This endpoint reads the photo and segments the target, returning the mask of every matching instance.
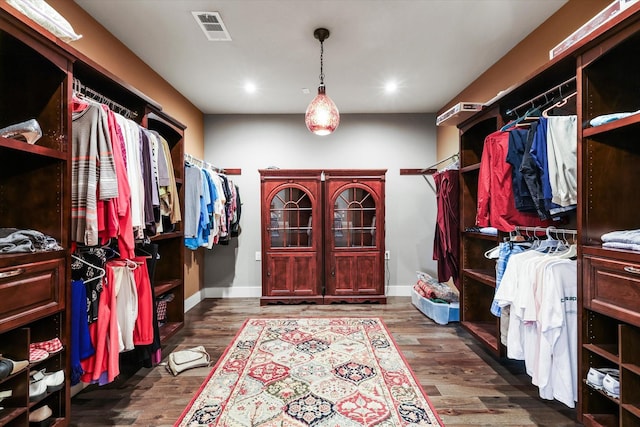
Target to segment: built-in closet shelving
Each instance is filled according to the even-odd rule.
[[[179,221],[173,228],[165,230],[161,233],[151,238],[152,243],[157,244],[160,257],[157,261],[153,279],[154,295],[158,298],[168,294],[173,294],[173,299],[167,303],[166,321],[160,326],[161,341],[163,342],[181,329],[184,323],[184,259],[183,222]],[[180,200],[180,211],[184,213],[184,133],[186,126],[154,107],[148,107],[145,117],[145,126],[149,129],[157,132],[166,139],[170,148],[175,178]]]
[[[68,142],[71,121],[67,106],[67,98],[71,79],[72,57],[49,39],[31,31],[29,27],[13,17],[10,13],[0,10],[0,128],[35,118],[42,128],[43,135],[34,146],[18,139],[0,137],[0,228],[12,228],[37,230],[55,239],[64,249],[69,247],[70,189],[70,150]],[[68,283],[69,252],[64,250],[30,253],[13,253],[0,255],[0,355],[16,361],[29,360],[29,344],[57,338],[65,345],[63,350],[12,375],[0,380],[0,391],[10,390],[13,394],[0,402],[0,425],[12,426],[27,426],[30,412],[46,404],[51,408],[54,426],[67,425],[69,413],[69,392],[68,381],[60,390],[47,394],[35,401],[29,397],[29,371],[45,369],[49,372],[69,369],[69,320],[67,312],[69,298]]]
[[[490,134],[500,129],[503,125],[516,118],[510,111],[524,102],[535,98],[575,77],[575,57],[564,57],[551,63],[520,85],[513,87],[491,105],[459,125],[460,133],[460,207],[461,229],[461,324],[466,329],[491,352],[498,356],[502,356],[506,353],[500,337],[500,320],[489,311],[495,293],[496,281],[495,261],[485,258],[485,252],[497,246],[505,234],[490,235],[468,230],[476,225],[476,218],[478,202],[478,180],[485,139]]]
[[[3,2],[0,9],[0,128],[34,118],[38,121],[44,135],[33,145],[16,138],[0,138],[0,227],[37,230],[55,239],[63,249],[54,251],[0,255],[0,355],[17,361],[29,359],[29,344],[58,338],[63,346],[63,350],[0,380],[0,391],[11,390],[12,394],[0,402],[0,425],[13,427],[29,425],[29,413],[47,404],[53,412],[51,426],[67,426],[70,421],[69,350],[70,342],[71,168],[71,101],[75,79],[133,112],[137,122],[160,133],[169,142],[181,203],[183,199],[183,142],[185,126],[163,112],[160,105],[93,62],[70,45],[60,40]],[[179,223],[176,228],[167,233],[150,238],[161,247],[162,262],[158,262],[154,283],[156,295],[171,292],[176,295],[167,308],[168,320],[160,332],[163,340],[177,332],[184,323],[184,252],[182,227]],[[30,372],[44,369],[48,372],[65,370],[65,385],[59,390],[48,393],[35,401],[29,397]]]
[[[494,264],[484,256],[485,252],[498,244],[498,237],[473,231],[464,231],[475,226],[478,198],[478,179],[484,141],[485,137],[499,128],[501,122],[497,109],[494,108],[474,117],[460,127],[460,179],[461,257],[461,276],[460,299],[462,303],[462,311],[461,324],[491,351],[497,354],[501,352],[499,337],[499,320],[489,312],[495,289],[496,276]]]
[[[575,110],[578,118],[578,208],[576,218],[569,219],[578,231],[578,325],[578,362],[579,392],[577,418],[587,426],[639,426],[640,419],[640,251],[602,248],[601,235],[611,231],[640,229],[640,166],[640,113],[596,127],[588,125],[591,119],[605,114],[640,111],[640,61],[640,4],[633,4],[559,56],[550,61],[522,82],[513,86],[503,95],[482,111],[459,125],[460,132],[461,222],[462,325],[494,354],[504,355],[504,349],[500,342],[499,320],[491,317],[489,310],[495,287],[495,264],[484,259],[484,251],[494,246],[501,238],[464,230],[474,225],[477,203],[478,175],[485,137],[513,118],[507,111],[569,79],[575,78],[577,91]],[[620,372],[620,397],[616,398],[587,385],[585,380],[590,367],[599,368],[617,368]]]
[[[82,85],[90,88],[133,113],[130,118],[146,128],[159,133],[169,144],[175,177],[181,205],[181,212],[184,212],[184,191],[183,186],[184,166],[183,153],[185,125],[163,112],[161,106],[156,102],[98,65],[80,53],[74,52],[79,59],[74,64],[73,75]],[[158,298],[170,293],[174,296],[166,306],[166,318],[160,326],[160,339],[164,342],[182,328],[184,321],[184,247],[182,222],[178,222],[173,229],[168,229],[149,238],[151,242],[158,245],[158,258],[155,263],[153,278],[154,296]]]
[[[590,368],[617,368],[620,372],[620,397],[614,398],[581,382],[581,411],[585,425],[640,426],[640,252],[602,248],[601,236],[609,231],[640,229],[640,218],[637,214],[640,204],[640,188],[637,183],[640,178],[640,147],[637,143],[640,137],[640,113],[601,126],[589,127],[588,122],[595,117],[611,113],[639,111],[640,107],[640,82],[637,77],[640,72],[640,11],[612,27],[581,55],[578,69],[582,79],[582,121],[585,125],[582,135],[582,271],[583,299],[580,371],[583,379]]]

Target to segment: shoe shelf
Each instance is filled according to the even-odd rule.
[[[60,425],[64,425],[67,420],[62,416],[66,411],[67,381],[66,374],[63,382],[59,388],[44,393],[36,399],[30,396],[30,390],[31,372],[45,370],[48,374],[61,370],[68,372],[66,368],[67,349],[64,343],[63,348],[54,353],[49,354],[41,360],[36,361],[26,364],[23,369],[0,379],[0,392],[11,391],[11,396],[5,398],[0,401],[0,407],[5,408],[0,411],[0,426],[26,426],[29,422],[29,414],[43,405],[48,405],[57,421],[63,421]],[[16,362],[29,360],[30,344],[38,342],[43,342],[53,338],[59,338],[62,330],[61,325],[64,321],[61,314],[47,316],[29,323],[22,327],[12,329],[0,334],[0,353],[3,357]]]
[[[597,389],[590,385],[583,379],[582,393],[583,409],[583,421],[584,425],[623,426],[640,426],[640,328],[592,310],[585,310],[586,329],[584,335],[586,339],[582,346],[582,372],[585,379],[589,368],[617,368],[620,372],[620,398],[615,398],[603,390]]]

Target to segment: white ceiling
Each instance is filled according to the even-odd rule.
[[[324,69],[327,92],[342,113],[409,113],[436,112],[563,5],[566,0],[130,0],[74,0],[205,114],[243,114],[302,113],[317,91],[320,67],[320,42],[313,37],[314,28],[325,27],[332,33],[324,43]],[[191,11],[218,11],[233,41],[208,41],[192,16]],[[397,82],[398,90],[392,95],[384,93],[384,85],[390,78]],[[258,88],[254,94],[245,93],[244,84],[250,81]]]

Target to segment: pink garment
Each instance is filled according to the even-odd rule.
[[[132,259],[139,265],[133,272],[138,295],[138,316],[135,325],[133,339],[135,345],[148,345],[153,343],[154,336],[153,319],[154,306],[153,301],[153,295],[145,257],[137,257]]]
[[[107,200],[104,215],[105,226],[104,230],[99,236],[106,240],[113,237],[118,238],[118,246],[121,257],[131,259],[135,256],[135,242],[132,222],[131,203],[131,194],[125,162],[123,155],[122,147],[124,143],[122,131],[116,121],[115,114],[105,106],[102,107],[107,113],[109,133],[112,144],[112,148],[118,185],[118,198]]]
[[[106,275],[103,282],[103,290],[100,295],[98,319],[89,326],[92,343],[95,349],[95,354],[80,361],[84,373],[81,377],[81,381],[88,383],[101,381],[101,385],[112,382],[119,374],[119,339],[116,303],[116,293],[113,268],[107,262],[106,269]],[[107,373],[105,378],[102,374]]]

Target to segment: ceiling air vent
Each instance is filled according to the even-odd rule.
[[[231,38],[218,12],[194,12],[192,14],[194,18],[204,33],[208,40],[213,41],[230,41]]]

